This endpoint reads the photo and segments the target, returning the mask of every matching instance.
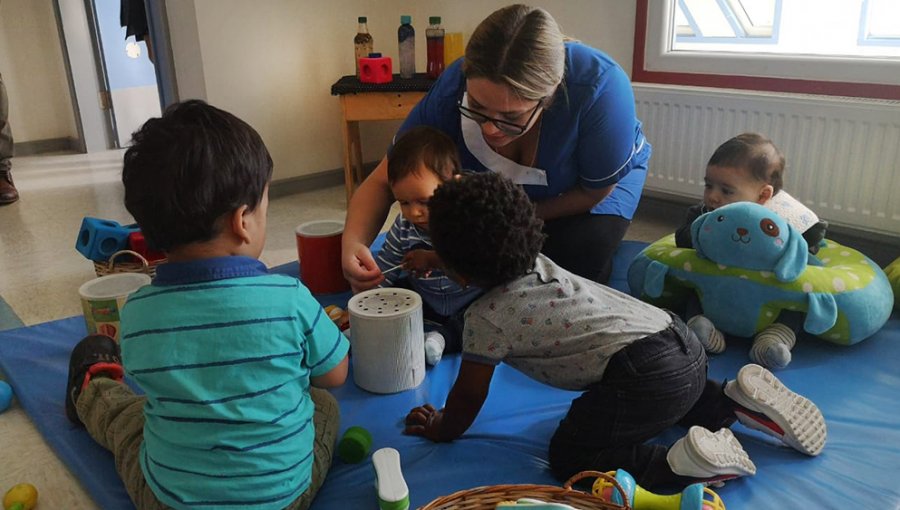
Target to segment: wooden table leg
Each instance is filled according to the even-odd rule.
[[[348,128],[350,143],[351,164],[353,172],[353,191],[361,183],[365,176],[363,167],[362,150],[359,126],[359,121],[349,122]]]
[[[365,178],[363,165],[359,126],[359,121],[400,120],[405,119],[414,106],[422,99],[427,92],[421,91],[413,92],[375,92],[342,94],[340,98],[342,114],[343,159],[345,176],[345,185],[348,204],[358,184]]]
[[[359,128],[358,122],[342,120],[342,134],[344,150],[343,158],[345,185],[347,202],[348,206],[358,180],[362,174],[361,163],[361,150]]]

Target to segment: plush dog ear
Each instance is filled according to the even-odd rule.
[[[644,276],[643,291],[646,295],[653,298],[659,298],[662,294],[666,275],[669,270],[669,266],[658,261],[653,260],[648,265]]]
[[[828,331],[836,324],[838,312],[836,302],[833,295],[828,293],[808,293],[808,308],[804,324],[804,329],[808,332],[814,335],[820,335]]]
[[[788,226],[789,234],[787,240],[787,244],[781,256],[776,263],[774,268],[774,272],[778,280],[784,282],[793,281],[806,269],[808,258],[808,246],[806,240],[792,227]]]
[[[693,221],[691,225],[691,233],[692,245],[698,256],[703,259],[708,259],[701,247],[699,236],[703,225],[710,217],[710,213],[704,213]]]

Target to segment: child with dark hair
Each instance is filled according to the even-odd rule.
[[[827,223],[819,220],[815,213],[782,189],[785,159],[778,147],[769,139],[758,133],[743,133],[728,140],[718,147],[707,164],[703,200],[698,204],[689,208],[682,224],[675,232],[676,247],[692,248],[691,225],[701,215],[731,203],[745,201],[754,202],[768,207],[781,216],[805,238],[811,254],[817,253],[825,235]],[[782,313],[777,322],[757,335],[750,350],[750,359],[766,367],[782,368],[789,364],[793,347],[803,322],[803,314],[787,311]],[[698,300],[692,300],[687,306],[688,325],[697,335],[709,353],[722,353],[725,348],[725,337],[702,313]]]
[[[395,143],[388,157],[388,181],[394,197],[399,203],[401,211],[386,236],[385,242],[376,261],[385,278],[378,286],[385,287],[399,286],[411,288],[422,297],[424,319],[439,326],[425,334],[426,361],[432,365],[438,363],[444,352],[459,352],[461,348],[462,316],[467,306],[482,293],[478,288],[462,288],[442,273],[442,264],[432,247],[428,227],[428,202],[438,186],[459,173],[460,166],[456,147],[449,137],[437,129],[420,125],[405,132]],[[401,265],[405,272],[390,270]]]
[[[694,220],[701,215],[729,203],[748,201],[766,205],[783,215],[794,228],[803,233],[812,254],[817,252],[825,235],[827,223],[819,220],[813,212],[782,189],[785,159],[778,147],[769,139],[757,133],[743,133],[728,140],[718,147],[707,164],[703,200],[698,204],[689,208],[683,223],[676,231],[676,246],[692,248],[690,227]]]
[[[268,187],[274,165],[258,132],[236,117],[196,99],[169,107],[161,117],[149,120],[136,132],[124,158],[125,204],[152,245],[167,252],[168,262],[159,266],[154,281],[131,295],[121,313],[121,346],[109,337],[94,334],[78,342],[71,354],[65,404],[67,417],[114,454],[117,470],[138,509],[239,507],[258,509],[308,509],[328,470],[339,425],[338,402],[323,388],[338,386],[346,380],[348,342],[309,292],[296,278],[269,274],[258,258],[265,243]],[[144,392],[139,396],[122,380],[125,374]]]
[[[487,290],[466,312],[462,360],[458,375],[441,411],[428,404],[412,409],[407,416],[405,433],[423,436],[433,441],[451,441],[462,435],[474,421],[486,399],[496,365],[504,362],[534,379],[557,388],[584,392],[574,400],[551,440],[549,451],[550,468],[562,480],[580,471],[627,469],[643,487],[716,481],[755,474],[755,466],[728,427],[737,420],[769,434],[807,455],[819,455],[826,440],[825,421],[811,401],[790,391],[762,366],[743,366],[736,379],[725,384],[707,379],[707,357],[698,340],[677,316],[565,270],[539,252],[543,238],[533,204],[519,187],[497,174],[488,172],[448,181],[436,190],[429,204],[433,244],[449,275],[462,285],[475,284]],[[689,428],[688,433],[670,447],[645,443],[676,423]]]

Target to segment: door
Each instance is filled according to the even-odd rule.
[[[105,111],[116,146],[121,147],[127,146],[132,135],[148,118],[161,116],[160,99],[155,66],[149,57],[146,44],[142,41],[136,41],[134,36],[125,37],[126,29],[120,25],[120,2],[108,0],[86,0],[98,63],[101,85],[100,98],[101,106]]]

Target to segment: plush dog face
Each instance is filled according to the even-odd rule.
[[[725,266],[773,272],[780,281],[793,281],[805,269],[808,257],[806,240],[784,220],[766,207],[750,202],[740,202],[727,205],[702,215],[694,221],[691,228],[693,244],[699,256]]]

